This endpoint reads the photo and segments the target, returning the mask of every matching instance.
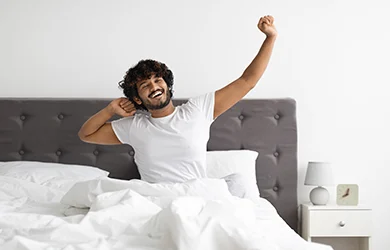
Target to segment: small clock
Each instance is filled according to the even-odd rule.
[[[340,205],[358,205],[359,193],[358,195],[359,189],[359,188],[357,184],[339,184],[337,187],[337,204]]]

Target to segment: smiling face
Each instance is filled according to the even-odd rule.
[[[153,74],[150,79],[143,80],[136,83],[137,90],[139,97],[134,99],[139,105],[142,104],[149,110],[156,110],[161,109],[165,107],[170,103],[171,99],[170,92],[166,83],[162,77],[157,77]]]
[[[173,102],[172,103],[173,92],[172,88],[174,83],[174,79],[173,72],[163,63],[149,59],[142,60],[128,70],[123,78],[119,83],[119,86],[123,91],[124,96],[131,100],[137,110],[146,110],[156,117],[161,115],[165,115],[174,109]],[[161,91],[158,93],[153,93],[157,90]],[[154,94],[158,94],[160,96],[154,96]],[[150,94],[153,94],[154,99]]]

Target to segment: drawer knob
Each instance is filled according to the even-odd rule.
[[[346,222],[344,221],[340,221],[339,225],[340,227],[344,227],[346,224]]]

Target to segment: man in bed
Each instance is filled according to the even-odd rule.
[[[257,83],[263,74],[269,62],[277,35],[272,16],[263,16],[258,23],[258,29],[267,35],[257,55],[239,78],[219,90],[192,98],[185,104],[175,107],[172,102],[173,74],[165,64],[151,60],[143,60],[133,67],[129,69],[120,85],[126,98],[118,98],[87,120],[81,128],[78,135],[84,142],[99,144],[129,144],[135,149],[135,161],[138,167],[142,180],[153,183],[160,182],[182,182],[193,179],[206,177],[206,146],[209,139],[209,130],[212,123],[216,118],[244,97]],[[115,114],[124,117],[111,122],[107,121]],[[136,113],[136,109],[142,111]]]

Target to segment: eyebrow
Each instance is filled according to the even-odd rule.
[[[144,84],[146,84],[148,80],[152,81],[151,78],[150,79],[144,80],[144,81],[140,83],[139,87],[140,87]],[[155,77],[155,81],[159,80],[161,80],[159,79],[163,77]]]
[[[147,81],[144,81],[140,83],[139,87],[141,87],[143,85],[147,83]]]

